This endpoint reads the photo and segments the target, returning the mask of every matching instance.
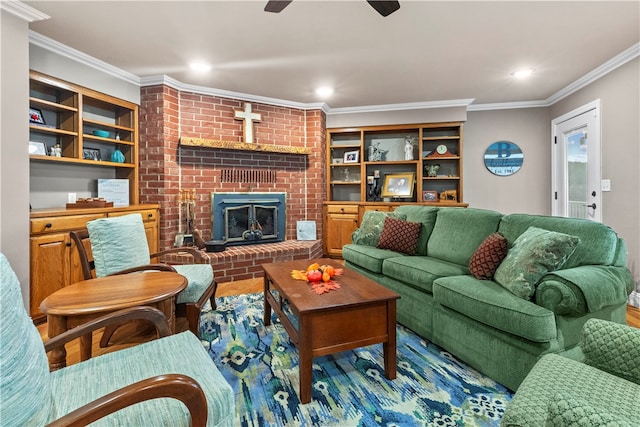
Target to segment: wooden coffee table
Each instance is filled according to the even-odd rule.
[[[82,281],[63,288],[50,295],[41,303],[40,310],[47,315],[48,338],[52,338],[70,329],[108,313],[135,306],[152,306],[163,312],[167,318],[171,332],[175,332],[175,296],[187,287],[187,278],[175,272],[142,272],[109,276]],[[66,366],[66,351],[63,346],[49,352],[49,366],[52,371]],[[92,356],[92,339],[90,334],[80,338],[81,360],[86,360]]]
[[[301,403],[309,403],[311,399],[312,373],[312,363],[313,357],[325,355],[379,343],[383,343],[385,375],[387,379],[396,379],[396,300],[400,298],[398,294],[353,271],[330,259],[317,260],[299,260],[282,263],[263,264],[264,274],[264,325],[270,325],[272,308],[277,315],[299,352],[300,399]],[[344,274],[335,278],[342,288],[319,295],[312,291],[309,283],[291,278],[291,270],[306,270],[307,266],[315,262],[331,265],[335,268],[344,268]]]

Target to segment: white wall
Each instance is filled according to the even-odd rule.
[[[0,10],[0,98],[1,102],[0,117],[0,251],[6,255],[21,283],[25,306],[28,306],[29,290],[29,202],[28,107],[28,23],[4,10]]]
[[[601,114],[602,178],[611,180],[612,192],[603,192],[603,222],[611,227],[626,240],[629,253],[628,264],[636,281],[636,289],[640,291],[640,132],[640,58],[636,58],[596,81],[550,107],[550,119],[556,118],[596,99],[601,99]]]

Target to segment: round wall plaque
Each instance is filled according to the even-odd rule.
[[[509,141],[498,141],[491,144],[486,150],[484,156],[484,162],[487,169],[492,173],[499,176],[508,176],[517,172],[523,165],[524,156],[522,151],[518,145]]]

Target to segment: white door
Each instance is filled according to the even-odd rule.
[[[552,120],[552,215],[587,219],[602,222],[602,209],[600,185],[601,181],[600,136],[600,101],[597,100],[560,117]]]

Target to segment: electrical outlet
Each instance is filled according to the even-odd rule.
[[[609,179],[605,179],[601,180],[601,191],[603,192],[607,192],[611,191],[611,180]]]
[[[68,193],[68,203],[75,203],[77,200],[77,193]]]

